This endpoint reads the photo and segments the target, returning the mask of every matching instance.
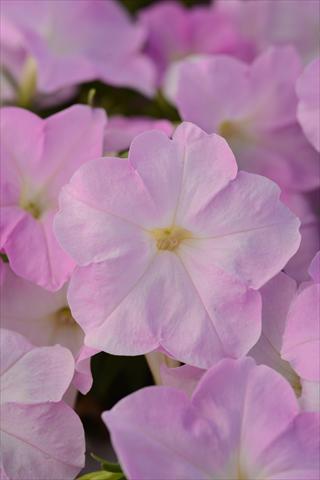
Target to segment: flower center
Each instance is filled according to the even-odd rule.
[[[55,318],[57,323],[60,325],[76,326],[77,324],[72,316],[71,311],[69,307],[65,306],[66,307],[63,307],[55,313]]]
[[[30,202],[21,205],[23,209],[31,214],[35,219],[39,219],[42,213],[40,206],[38,205],[34,202],[30,201]]]
[[[249,478],[243,468],[240,463],[238,463],[237,480],[249,480]]]
[[[175,251],[184,240],[192,238],[192,233],[182,228],[175,226],[171,227],[154,229],[150,232],[155,241],[157,246],[158,250],[164,250]]]
[[[32,215],[35,219],[39,219],[46,210],[48,209],[49,205],[48,199],[45,196],[44,192],[40,190],[37,190],[31,185],[26,181],[21,191],[20,196],[20,207]]]
[[[245,130],[239,123],[230,121],[225,121],[220,124],[219,129],[219,134],[228,140],[234,140],[236,139],[241,140],[245,140],[247,137]]]

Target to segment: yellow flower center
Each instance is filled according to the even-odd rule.
[[[40,206],[38,205],[34,202],[30,201],[31,202],[21,204],[21,207],[26,211],[30,213],[35,219],[39,219],[42,213]]]
[[[71,311],[69,307],[65,306],[66,307],[63,307],[55,313],[55,317],[56,321],[59,325],[63,325],[76,326],[77,324],[72,316]]]
[[[184,240],[192,238],[192,233],[182,228],[175,226],[171,227],[154,229],[150,232],[155,241],[157,246],[158,250],[164,250],[175,251]]]
[[[35,219],[39,219],[42,215],[48,208],[50,205],[48,200],[44,191],[40,189],[37,189],[33,186],[26,180],[20,192],[20,202],[19,200],[20,207],[32,215]]]
[[[237,476],[237,480],[249,480],[249,478],[243,468],[239,462],[238,467]]]
[[[243,126],[242,127],[240,123],[229,121],[225,121],[220,124],[219,129],[219,134],[229,141],[234,140],[243,140],[247,139],[248,135],[245,130]]]

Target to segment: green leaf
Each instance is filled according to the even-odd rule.
[[[128,158],[128,155],[129,151],[127,150],[126,150],[119,152],[118,155],[119,158]]]
[[[79,476],[77,480],[125,480],[123,474],[121,473],[116,473],[104,471],[102,470],[103,471],[99,471],[91,472],[80,477]]]
[[[96,94],[96,89],[91,87],[88,93],[87,102],[88,106],[93,107],[94,107],[94,103]]]
[[[101,468],[105,471],[115,473],[121,473],[123,476],[123,473],[121,467],[118,463],[109,462],[109,461],[92,453],[91,454],[92,458],[99,462],[101,466]]]

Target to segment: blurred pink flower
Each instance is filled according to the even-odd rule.
[[[1,478],[7,478],[16,480],[39,479],[57,480],[59,478],[74,478],[84,465],[85,442],[83,428],[79,418],[72,409],[61,400],[71,381],[74,373],[74,363],[71,353],[66,349],[60,346],[44,347],[37,348],[32,345],[22,336],[9,330],[1,329],[0,340],[1,344],[0,421],[2,455],[0,468]]]
[[[128,479],[154,480],[197,479],[219,478],[224,479],[246,479],[285,480],[318,479],[319,419],[317,413],[300,413],[298,404],[291,388],[281,376],[268,367],[255,365],[253,359],[245,358],[237,361],[228,359],[211,368],[202,378],[190,399],[183,391],[168,387],[149,387],[136,392],[121,400],[112,410],[103,413],[102,417],[110,431],[112,443]]]
[[[250,45],[252,50],[255,54],[259,54],[265,49],[272,45],[284,46],[290,44],[294,46],[307,62],[308,61],[319,54],[320,38],[319,34],[320,22],[320,4],[319,0],[295,1],[283,0],[214,0],[214,6],[220,13],[228,17],[230,21],[234,23],[234,28],[242,35],[242,41],[246,41]]]
[[[306,136],[315,148],[320,152],[320,58],[318,58],[311,62],[305,69],[297,83],[297,93],[299,100],[297,113],[298,119]]]
[[[217,135],[208,135],[193,124],[183,123],[176,130],[171,141],[163,132],[151,131],[139,135],[132,141],[128,159],[108,158],[97,159],[81,167],[63,189],[60,198],[60,210],[55,220],[55,231],[61,243],[79,265],[72,276],[68,296],[73,315],[86,333],[85,344],[114,354],[135,355],[150,352],[160,347],[178,360],[204,368],[226,356],[238,357],[246,353],[260,336],[260,297],[257,290],[283,267],[299,246],[298,220],[279,200],[280,191],[274,183],[262,177],[237,171],[235,159],[225,140]]]
[[[156,129],[165,132],[169,137],[173,131],[173,126],[170,121],[163,119],[154,119],[146,117],[127,117],[118,115],[120,116],[109,117],[105,132],[104,145],[104,152],[113,153],[120,152],[128,149],[135,136],[147,130]]]
[[[312,261],[310,265],[309,272],[310,276],[313,280],[314,282],[319,283],[320,283],[320,250],[315,256]]]
[[[309,280],[309,275],[308,271],[310,263],[317,252],[320,248],[320,240],[319,236],[320,226],[320,212],[318,211],[318,206],[320,199],[320,190],[313,190],[315,191],[302,193],[294,192],[282,192],[281,199],[300,220],[301,222],[300,232],[301,236],[301,242],[298,251],[289,261],[283,270],[299,283],[303,281]]]
[[[311,190],[320,185],[319,162],[318,154],[309,143],[296,119],[297,99],[295,91],[296,81],[301,71],[300,61],[294,50],[288,47],[267,50],[249,66],[233,58],[224,56],[197,57],[177,63],[168,75],[166,86],[167,95],[177,107],[183,120],[192,121],[209,133],[218,132],[227,139],[235,155],[241,169],[266,176],[277,182],[282,188],[302,191]]]
[[[92,387],[92,377],[90,369],[90,357],[98,352],[84,345],[84,334],[81,328],[75,321],[72,316],[67,302],[66,285],[56,292],[50,292],[15,275],[10,269],[8,264],[1,264],[6,271],[0,293],[1,305],[1,319],[3,327],[17,332],[23,335],[33,344],[39,346],[47,346],[59,344],[71,351],[76,363],[73,385],[84,394]]]
[[[310,274],[313,276],[312,281],[301,284],[297,293],[290,306],[284,331],[281,352],[282,358],[289,362],[301,378],[306,381],[307,395],[305,401],[309,409],[316,408],[320,410],[320,327],[319,319],[320,307],[319,259],[319,253],[311,265]]]
[[[307,410],[320,410],[320,393],[319,389],[320,375],[319,315],[320,285],[313,282],[305,282],[297,289],[297,283],[284,273],[280,273],[269,282],[261,289],[262,301],[262,334],[258,342],[248,354],[254,358],[259,364],[264,364],[273,368],[283,375],[292,385],[300,399],[303,408]]]
[[[1,120],[1,246],[9,258],[11,268],[16,274],[49,290],[58,290],[67,281],[74,266],[74,262],[61,248],[53,235],[52,226],[53,217],[58,208],[58,195],[62,186],[67,183],[75,170],[83,163],[102,154],[103,138],[106,120],[103,110],[94,110],[85,106],[75,105],[44,120],[29,111],[13,107],[2,109]]]
[[[190,9],[175,1],[162,1],[139,12],[139,22],[146,27],[148,33],[145,51],[155,63],[158,71],[158,80],[160,84],[164,74],[171,63],[182,58],[198,53],[226,53],[245,59],[252,58],[251,50],[235,28],[236,24],[231,18],[213,7],[205,6],[197,6]]]
[[[36,75],[36,87],[39,92],[49,94],[65,87],[73,86],[86,81],[97,79],[113,85],[131,87],[151,96],[154,90],[155,72],[151,61],[141,52],[146,36],[145,28],[132,22],[128,14],[116,1],[86,0],[77,1],[69,0],[60,1],[52,0],[2,0],[2,28],[11,31],[11,35],[5,34],[1,36],[2,49],[5,55],[3,60],[4,66],[13,76],[18,84],[26,80],[25,74]],[[25,71],[32,58],[32,71]],[[17,63],[17,56],[22,56],[21,61]]]
[[[181,366],[172,367],[165,365],[161,365],[160,373],[161,375],[161,383],[166,386],[173,387],[183,391],[189,396],[191,396],[203,375],[207,372],[205,370],[185,364]]]

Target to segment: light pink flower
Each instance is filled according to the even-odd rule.
[[[102,154],[103,137],[106,120],[103,110],[94,110],[86,106],[75,105],[44,120],[29,111],[17,108],[4,108],[1,113],[1,246],[9,257],[10,265],[16,274],[49,290],[58,290],[67,281],[74,266],[74,261],[59,247],[52,230],[52,221],[58,205],[58,195],[62,186],[67,183],[75,170],[85,162]]]
[[[297,289],[296,282],[284,273],[280,273],[269,282],[261,289],[262,301],[262,334],[258,342],[250,351],[248,355],[252,356],[260,364],[264,364],[273,368],[283,375],[290,382],[297,394],[304,409],[309,410],[320,410],[319,384],[320,380],[319,310],[320,294],[320,285],[313,282],[306,282]]]
[[[319,54],[320,0],[295,1],[281,0],[215,0],[215,8],[222,14],[229,17],[229,21],[234,22],[234,28],[242,35],[242,40],[247,42],[256,55],[271,45],[293,45],[304,58],[308,61]]]
[[[318,58],[311,62],[305,69],[297,83],[297,93],[299,100],[297,113],[298,119],[306,136],[315,148],[320,152],[320,58]]]
[[[310,263],[320,248],[320,240],[319,236],[320,226],[320,213],[318,210],[318,205],[320,198],[320,190],[313,190],[315,191],[302,193],[286,191],[288,192],[282,192],[281,199],[295,215],[297,215],[301,222],[300,232],[301,236],[301,243],[297,252],[288,262],[284,269],[287,274],[295,279],[299,284],[303,281],[309,280],[309,269]]]
[[[319,283],[320,283],[320,250],[315,256],[310,264],[309,273],[314,282]]]
[[[0,470],[3,477],[13,480],[44,480],[42,479],[54,480],[65,478],[74,478],[84,465],[84,433],[80,420],[73,410],[61,400],[72,379],[74,371],[74,363],[71,353],[66,349],[60,346],[37,348],[30,344],[22,335],[1,328],[1,364],[0,403],[1,413],[0,417],[1,439],[1,462]]]
[[[86,333],[85,344],[114,354],[136,355],[162,348],[178,360],[198,366],[207,367],[224,356],[238,357],[246,353],[260,336],[260,296],[257,290],[281,269],[297,249],[300,241],[298,230],[299,222],[279,200],[279,189],[274,183],[262,177],[238,171],[235,159],[225,140],[216,135],[208,135],[193,124],[182,123],[170,140],[163,132],[151,131],[139,135],[132,141],[128,159],[102,158],[88,163],[79,169],[62,191],[60,198],[60,211],[55,220],[55,230],[61,244],[73,257],[79,266],[74,273],[69,288],[68,297],[73,315]]]
[[[164,74],[171,63],[182,58],[198,53],[224,53],[247,59],[252,57],[252,53],[248,47],[247,42],[243,40],[236,28],[236,23],[230,17],[229,13],[225,14],[212,7],[206,6],[196,6],[190,9],[183,6],[179,2],[169,1],[162,1],[143,10],[139,13],[139,22],[146,27],[148,33],[145,51],[154,61],[158,71],[158,79],[160,83]]]
[[[319,271],[319,255],[314,261],[310,273],[315,276],[312,281],[301,284],[297,293],[290,306],[284,331],[281,349],[281,354],[282,358],[289,362],[300,377],[306,381],[307,394],[304,400],[308,409],[317,408],[320,410],[320,324],[319,320],[320,316],[320,294]],[[318,268],[314,267],[318,264]]]
[[[319,473],[319,416],[315,413],[299,413],[299,407],[293,392],[287,382],[278,374],[268,367],[255,365],[253,359],[245,358],[237,361],[228,359],[211,368],[200,381],[191,399],[182,391],[168,387],[151,387],[143,389],[123,399],[110,411],[103,413],[102,417],[110,431],[112,442],[127,478],[145,480],[208,479],[301,480],[317,480]]]
[[[32,74],[36,76],[37,88],[40,93],[53,93],[59,89],[95,79],[99,79],[113,85],[133,87],[150,96],[154,90],[154,69],[150,60],[141,53],[146,34],[143,27],[132,22],[128,14],[116,1],[84,0],[79,1],[33,0],[3,0],[2,5],[2,23],[6,29],[9,22],[11,28],[16,30],[15,37],[20,37],[20,42],[16,41],[16,48],[11,50],[12,56],[24,50],[25,63],[32,59],[34,65]],[[5,52],[12,46],[11,37],[2,39],[2,48]],[[5,65],[9,70],[13,62],[10,55]],[[15,80],[19,83],[24,80],[21,75]]]
[[[177,107],[183,120],[192,121],[209,133],[218,132],[227,139],[242,169],[267,176],[278,183],[283,188],[303,191],[315,189],[320,183],[318,154],[309,143],[296,119],[297,99],[295,91],[295,84],[301,70],[299,58],[291,47],[270,49],[255,60],[252,64],[248,65],[230,57],[220,56],[198,57],[180,62],[173,67],[167,79],[166,93]]]
[[[87,393],[92,384],[92,377],[90,369],[90,357],[97,352],[84,346],[84,334],[81,328],[74,320],[68,306],[66,293],[67,284],[56,292],[50,292],[17,276],[12,272],[7,264],[1,265],[6,271],[0,293],[1,307],[1,319],[3,327],[17,332],[23,335],[34,345],[45,346],[59,344],[69,349],[76,360],[76,370],[73,382],[74,386],[83,393]]]
[[[202,369],[185,364],[181,366],[173,366],[171,367],[163,364],[160,369],[161,383],[166,386],[173,387],[183,391],[189,396],[191,396],[203,375],[206,373],[206,369]]]
[[[167,120],[161,120],[144,117],[126,117],[118,115],[120,116],[114,116],[109,118],[106,128],[104,142],[104,152],[113,153],[122,151],[128,149],[134,137],[147,130],[156,129],[165,132],[169,137],[173,131],[173,124]]]

